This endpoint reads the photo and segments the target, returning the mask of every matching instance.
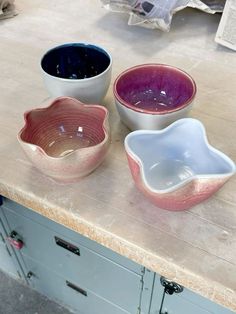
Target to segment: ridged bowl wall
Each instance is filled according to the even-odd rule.
[[[53,102],[46,108],[34,109],[25,113],[25,125],[18,134],[18,140],[26,154],[35,166],[44,174],[56,180],[64,183],[73,182],[88,174],[98,167],[103,160],[107,152],[110,143],[109,136],[108,111],[105,107],[98,105],[86,105],[73,98],[67,97],[60,97],[52,101]]]

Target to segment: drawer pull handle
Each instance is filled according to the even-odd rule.
[[[76,291],[85,296],[87,296],[87,292],[81,288],[68,281],[66,281],[67,286],[71,288]]]
[[[79,256],[80,256],[80,249],[77,247],[55,236],[55,241],[57,245]]]

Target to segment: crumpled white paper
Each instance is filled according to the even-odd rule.
[[[190,0],[188,4],[189,7],[195,8],[211,14],[223,12],[226,0]]]
[[[18,14],[17,13],[15,10],[14,1],[14,0],[0,0],[0,20],[3,19],[12,17]]]
[[[205,12],[213,14],[214,13],[223,11],[225,0],[101,0],[105,8],[113,11],[120,12],[125,12],[129,13],[129,18],[128,25],[140,25],[144,27],[152,28],[156,28],[160,29],[164,31],[169,31],[173,14],[182,9],[188,6],[199,9]]]

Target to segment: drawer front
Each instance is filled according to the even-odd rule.
[[[48,219],[41,215],[35,212],[8,199],[3,198],[4,207],[9,209],[19,215],[30,219],[66,237],[71,239],[75,242],[79,243],[84,246],[97,253],[104,256],[109,259],[114,261],[114,262],[123,266],[138,274],[142,275],[143,268],[138,264],[125,257],[118,254],[109,249],[108,249],[94,241],[91,240],[84,236]]]
[[[109,302],[99,297],[95,294],[90,291],[85,289],[82,285],[76,285],[67,278],[62,277],[28,257],[25,257],[24,261],[27,270],[32,272],[32,275],[29,280],[29,284],[34,288],[39,291],[43,294],[61,304],[73,310],[79,314],[123,314],[127,314],[128,312],[123,310]]]
[[[141,276],[119,265],[79,244],[72,241],[37,223],[25,217],[18,215],[11,211],[4,208],[3,209],[11,229],[18,233],[22,238],[24,244],[21,250],[19,251],[22,256],[28,256],[56,272],[57,274],[67,278],[72,282],[81,285],[87,289],[121,307],[131,313],[136,313],[139,306],[142,285]]]

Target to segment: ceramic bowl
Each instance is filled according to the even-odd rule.
[[[87,175],[100,165],[106,155],[110,143],[109,136],[108,112],[105,107],[97,105],[86,105],[73,98],[65,97],[56,98],[47,108],[34,109],[25,113],[25,125],[18,134],[18,140],[26,154],[35,166],[43,173],[63,183],[73,182],[82,177]]]
[[[121,119],[126,126],[132,130],[143,129],[161,129],[178,119],[186,117],[193,103],[196,92],[196,85],[193,79],[185,72],[179,69],[169,65],[159,64],[145,64],[133,67],[125,71],[118,76],[114,83],[113,90],[117,109]]]
[[[195,119],[186,118],[178,120],[163,130],[142,130],[131,132],[125,139],[125,147],[131,172],[136,185],[154,204],[161,208],[175,211],[180,210],[185,210],[199,203],[208,198],[220,188],[235,172],[235,165],[233,161],[224,154],[214,148],[208,143],[204,127],[201,122]]]
[[[78,99],[85,103],[100,103],[104,97],[108,89],[111,79],[112,59],[109,53],[102,48],[96,45],[81,43],[71,43],[58,46],[46,52],[41,61],[41,67],[46,88],[52,97],[65,96],[70,96]]]

